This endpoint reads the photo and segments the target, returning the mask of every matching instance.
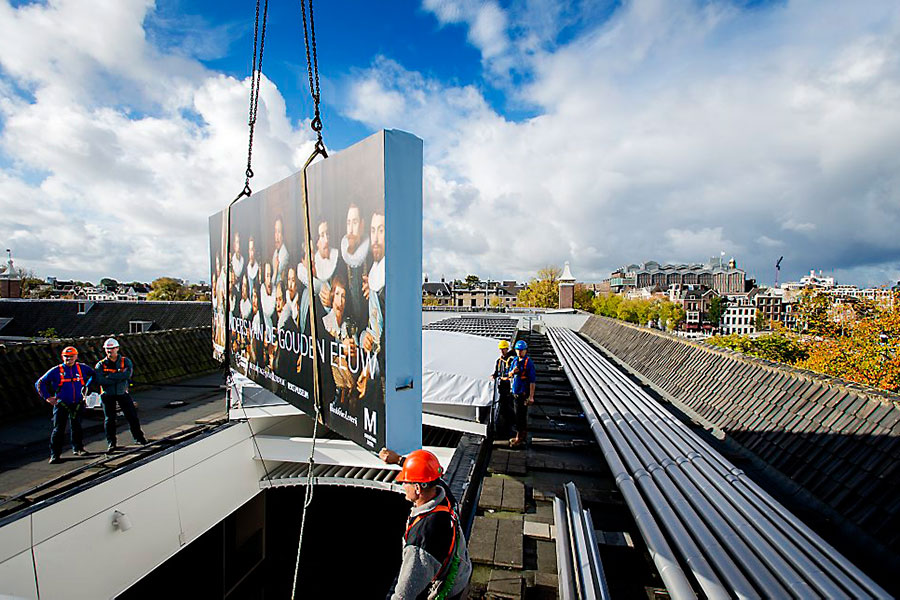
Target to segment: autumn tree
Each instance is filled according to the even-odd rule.
[[[593,291],[587,288],[582,284],[575,284],[574,291],[574,308],[585,311],[590,312],[592,311],[592,302],[595,295]]]
[[[558,282],[561,271],[558,267],[547,267],[539,270],[536,277],[531,279],[525,288],[519,292],[516,305],[525,307],[548,308],[556,308],[559,306],[558,287]]]
[[[797,311],[797,327],[799,332],[819,336],[830,337],[836,334],[838,329],[835,321],[832,317],[833,303],[832,298],[825,294],[814,290],[805,290],[801,293]]]
[[[162,277],[155,280],[151,283],[151,290],[147,297],[148,300],[164,301],[181,301],[194,299],[194,294],[178,280],[170,277]]]

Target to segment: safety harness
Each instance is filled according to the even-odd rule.
[[[521,364],[521,366],[517,361],[516,368],[520,370],[518,371],[517,376],[519,379],[526,380],[528,379],[528,374],[527,370],[529,358],[530,357],[526,356]]]
[[[424,518],[434,513],[441,512],[449,513],[451,518],[452,534],[451,542],[448,554],[442,563],[440,568],[432,579],[431,584],[440,579],[442,574],[446,573],[435,600],[442,600],[448,596],[454,584],[459,565],[459,557],[456,552],[457,548],[456,542],[457,538],[458,519],[456,514],[449,504],[449,499],[444,498],[447,504],[440,504],[428,512],[418,515],[410,522],[406,529],[404,536],[405,542],[412,528]]]
[[[124,356],[120,356],[119,361],[119,365],[117,366],[113,362],[114,368],[108,368],[107,365],[108,359],[104,360],[101,364],[102,364],[102,369],[104,373],[118,372],[119,371],[124,370]]]
[[[495,372],[497,373],[499,381],[509,381],[509,366],[514,357],[512,356],[507,356],[505,357],[499,357],[496,362],[495,367]]]
[[[87,384],[84,380],[82,371],[79,363],[75,362],[75,371],[78,373],[72,377],[66,377],[64,365],[60,363],[59,367],[60,381],[57,390],[61,388],[64,383],[72,383],[79,382],[82,386],[82,395],[87,388]],[[68,411],[68,415],[70,419],[74,420],[82,403],[76,401],[72,407],[68,406],[68,404],[60,400],[58,404],[62,404],[64,408]]]

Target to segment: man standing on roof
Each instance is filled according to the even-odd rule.
[[[117,448],[116,423],[117,403],[129,425],[131,433],[136,443],[143,445],[147,444],[146,438],[142,432],[132,397],[128,394],[129,383],[133,373],[133,364],[130,359],[120,354],[120,345],[114,338],[110,338],[105,341],[103,347],[107,358],[98,362],[95,367],[96,374],[95,381],[101,385],[102,389],[101,397],[104,416],[104,427],[108,445],[107,454],[113,453]]]
[[[62,351],[63,363],[48,370],[35,384],[36,390],[43,399],[53,406],[52,421],[53,426],[50,441],[50,464],[60,463],[60,455],[68,421],[72,421],[71,439],[74,455],[83,456],[87,454],[84,448],[81,421],[84,410],[84,393],[95,374],[95,370],[85,364],[77,362],[78,351],[70,345]]]
[[[500,355],[497,360],[491,377],[495,380],[498,390],[498,402],[497,421],[494,425],[498,435],[506,435],[510,432],[515,416],[515,405],[512,393],[509,373],[514,357],[510,349],[510,343],[506,340],[501,340],[498,345]]]
[[[390,600],[438,599],[457,600],[463,597],[468,586],[472,570],[465,539],[454,507],[439,480],[443,471],[436,456],[427,450],[415,450],[404,458],[384,448],[378,455],[386,462],[402,464],[402,468],[395,481],[402,484],[406,499],[413,504],[404,536],[401,569],[388,596]]]
[[[510,447],[519,447],[525,444],[527,440],[527,407],[534,402],[536,374],[533,362],[527,355],[527,343],[523,340],[518,340],[514,346],[517,356],[511,360],[509,374],[511,381],[511,390],[515,399],[516,415],[516,436],[510,439]]]

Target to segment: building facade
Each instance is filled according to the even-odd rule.
[[[734,257],[726,263],[720,258],[713,257],[705,264],[663,264],[653,261],[648,261],[639,265],[635,264],[627,265],[612,273],[609,281],[612,291],[621,292],[629,289],[658,287],[663,291],[674,285],[687,286],[704,286],[715,291],[719,294],[738,294],[745,293],[746,281],[746,273],[737,267]]]

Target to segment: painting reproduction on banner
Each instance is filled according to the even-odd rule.
[[[324,425],[373,452],[387,445],[402,452],[421,445],[421,331],[420,298],[422,187],[422,141],[408,133],[384,130],[307,168],[312,236],[312,281],[307,265],[302,173],[297,173],[234,204],[231,210],[231,249],[227,257],[228,224],[225,210],[209,218],[213,297],[213,348],[219,358],[225,355],[226,323],[230,330],[231,367],[308,414],[316,414],[313,369],[318,367],[319,413]],[[313,363],[313,345],[318,349],[318,366]]]

